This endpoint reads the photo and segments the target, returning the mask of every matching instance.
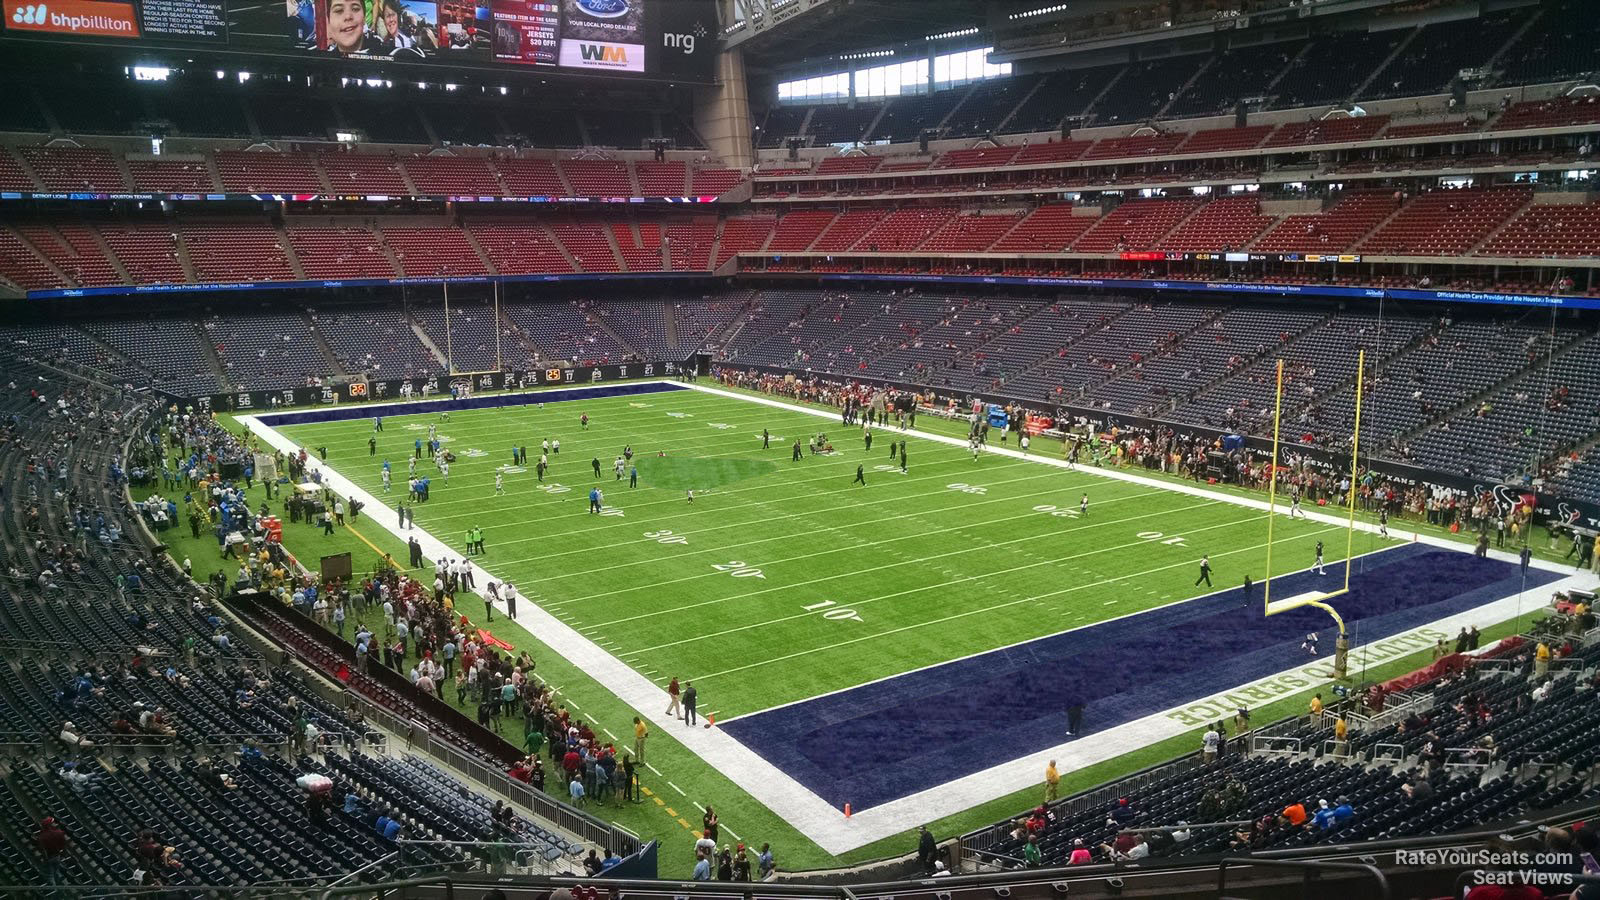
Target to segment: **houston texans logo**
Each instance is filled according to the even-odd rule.
[[[1520,498],[1509,486],[1501,484],[1495,486],[1493,491],[1496,502],[1503,508],[1510,508],[1520,504]]]

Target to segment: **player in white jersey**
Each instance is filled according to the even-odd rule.
[[[498,471],[495,473],[495,491],[496,495],[500,495],[504,494],[503,473]]]
[[[391,472],[386,466],[382,471],[382,477],[383,489],[385,493],[389,493],[391,489]]]

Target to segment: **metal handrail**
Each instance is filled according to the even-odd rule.
[[[1307,877],[1326,871],[1333,872],[1347,872],[1370,876],[1377,884],[1377,893],[1365,895],[1383,900],[1391,900],[1393,895],[1387,878],[1376,865],[1369,863],[1332,861],[1264,859],[1257,857],[1238,857],[1228,856],[1219,861],[1216,893],[1220,900],[1228,900],[1226,892],[1226,881],[1229,867],[1238,865],[1299,870]]]
[[[328,886],[335,887],[356,880],[363,874],[386,864],[397,861],[400,857],[400,851],[393,851],[343,875]]]

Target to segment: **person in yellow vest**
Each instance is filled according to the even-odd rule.
[[[1317,725],[1321,724],[1323,716],[1324,708],[1323,702],[1320,693],[1316,693],[1310,702],[1309,707],[1309,712],[1313,723]]]
[[[1050,760],[1045,771],[1045,802],[1052,802],[1058,798],[1060,777],[1055,760]]]
[[[1536,646],[1534,673],[1536,679],[1541,679],[1548,673],[1551,657],[1551,651],[1549,646],[1542,641]]]
[[[1343,716],[1336,714],[1334,725],[1334,739],[1339,746],[1339,751],[1343,753],[1348,735],[1348,726],[1346,721]]]
[[[642,722],[641,717],[634,717],[635,749],[635,755],[639,764],[643,764],[645,760],[645,745],[648,734],[648,727]]]

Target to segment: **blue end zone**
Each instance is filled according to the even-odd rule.
[[[415,414],[505,407],[687,390],[684,386],[670,383],[648,382],[501,394],[452,400],[447,396],[410,401],[386,402],[369,405],[346,405],[314,410],[255,414],[262,423],[274,427]]]
[[[1333,627],[1325,611],[1304,608],[1265,618],[1259,584],[1248,599],[1239,587],[1173,606],[1083,628],[728,722],[724,727],[740,741],[834,805],[866,809],[1067,741],[1067,706],[1082,703],[1084,730],[1099,731],[1232,689],[1311,660],[1298,648],[1306,632],[1319,631],[1324,659],[1333,654]],[[1334,600],[1352,637],[1351,668],[1359,666],[1361,644],[1378,641],[1516,593],[1523,586],[1517,565],[1419,544],[1408,544],[1357,558],[1350,593]],[[1301,573],[1274,579],[1274,595],[1286,597],[1343,584],[1343,567],[1329,566],[1328,576]],[[1526,584],[1531,590],[1561,577],[1554,573],[1530,568]]]

